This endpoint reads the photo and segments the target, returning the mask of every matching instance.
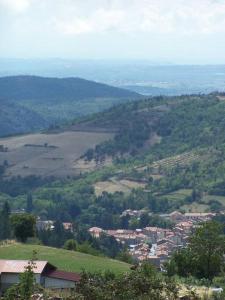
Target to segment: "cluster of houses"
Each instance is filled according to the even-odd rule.
[[[127,246],[130,254],[137,262],[148,260],[159,268],[165,263],[174,251],[185,246],[187,244],[189,237],[193,230],[200,222],[204,222],[210,220],[216,214],[212,213],[187,213],[183,214],[177,211],[176,211],[162,217],[169,219],[174,222],[175,226],[171,229],[166,229],[158,227],[146,227],[142,229],[130,230],[123,229],[113,230],[103,230],[102,228],[94,227],[90,228],[89,231],[91,235],[97,238],[103,233],[114,237],[119,242]]]
[[[54,225],[55,222],[51,220],[44,220],[38,219],[36,222],[36,227],[38,231],[44,230],[48,231],[46,230],[53,230],[55,226]],[[69,231],[73,232],[73,224],[70,222],[63,222],[62,225],[64,229]]]

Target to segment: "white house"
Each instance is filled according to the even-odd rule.
[[[54,289],[63,289],[74,288],[76,283],[80,280],[80,275],[77,273],[67,272],[59,270],[54,266],[46,261],[34,261],[35,267],[33,270],[37,284],[39,284],[45,288]],[[0,260],[0,290],[1,292],[5,290],[9,287],[19,282],[19,275],[25,271],[25,269],[28,265],[29,261],[25,260]]]

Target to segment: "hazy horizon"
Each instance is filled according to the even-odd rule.
[[[58,62],[62,61],[67,62],[65,61],[78,62],[88,62],[109,63],[113,62],[125,64],[127,63],[129,64],[134,62],[135,63],[145,64],[146,63],[153,66],[221,66],[225,65],[225,61],[223,62],[207,62],[209,63],[203,62],[178,62],[162,60],[156,60],[136,58],[128,58],[130,59],[122,58],[104,58],[106,59],[98,58],[77,58],[79,57],[74,58],[70,57],[71,58],[65,57],[34,57],[30,58],[22,57],[8,57],[0,56],[0,61],[2,62],[13,61],[25,61],[29,62],[46,61],[58,61]]]

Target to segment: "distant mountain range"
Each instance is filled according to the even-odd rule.
[[[225,65],[179,65],[163,61],[135,60],[92,60],[54,59],[0,59],[0,76],[10,76],[15,75],[30,74],[38,76],[63,78],[68,77],[77,77],[95,81],[130,90],[141,94],[154,96],[161,95],[177,95],[199,93],[210,93],[216,91],[225,92],[224,80],[225,72]]]
[[[2,136],[19,133],[23,133],[45,128],[50,125],[56,123],[70,120],[80,116],[104,110],[115,104],[128,100],[131,100],[142,97],[137,93],[124,89],[113,87],[108,85],[86,80],[79,78],[48,78],[33,76],[12,76],[8,77],[0,77],[0,136]]]

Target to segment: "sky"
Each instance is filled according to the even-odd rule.
[[[51,58],[86,59],[148,60],[158,62],[178,63],[225,64],[225,0],[0,0],[0,58]]]

